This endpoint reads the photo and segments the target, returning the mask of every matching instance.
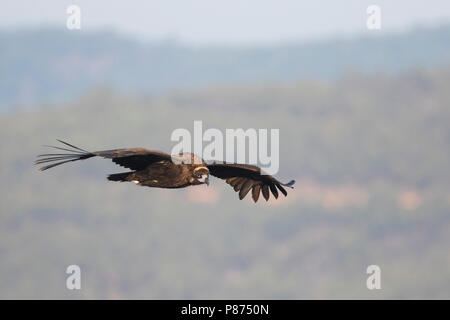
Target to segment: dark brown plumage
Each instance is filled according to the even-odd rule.
[[[181,188],[193,185],[209,184],[209,174],[222,179],[237,191],[241,200],[251,191],[253,201],[257,202],[261,193],[266,201],[270,198],[270,190],[274,197],[278,199],[278,190],[286,197],[287,193],[284,187],[292,187],[295,182],[294,179],[285,185],[270,175],[261,174],[261,169],[254,165],[222,163],[214,162],[208,163],[193,154],[188,153],[172,156],[166,153],[142,148],[129,148],[90,152],[59,140],[65,147],[48,146],[66,153],[57,153],[41,154],[34,164],[47,164],[39,169],[46,170],[65,163],[91,158],[96,156],[110,159],[115,163],[132,171],[112,174],[107,177],[109,181],[131,182],[144,186],[162,188]]]

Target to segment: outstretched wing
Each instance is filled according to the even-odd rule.
[[[123,167],[133,170],[142,170],[152,163],[165,160],[167,161],[171,161],[171,156],[163,152],[155,151],[142,148],[129,148],[90,152],[82,149],[60,140],[57,140],[66,146],[63,147],[47,146],[61,151],[65,151],[65,153],[51,153],[38,155],[39,159],[34,162],[37,164],[50,163],[47,165],[39,169],[42,170],[46,170],[51,168],[68,162],[86,159],[97,156],[110,159],[115,163]]]
[[[171,156],[163,152],[156,151],[150,150],[143,148],[127,148],[123,149],[119,149],[100,151],[95,151],[91,154],[105,158],[112,159],[113,162],[123,167],[138,171],[138,170],[142,170],[152,163],[153,163],[165,160],[167,161],[171,161]]]
[[[261,192],[266,201],[269,199],[270,194],[269,189],[274,197],[278,199],[278,190],[286,196],[288,195],[284,187],[292,187],[295,181],[293,180],[286,184],[282,183],[270,175],[265,175],[261,174],[261,169],[257,166],[241,164],[213,163],[207,165],[211,175],[223,179],[234,188],[235,192],[239,192],[239,197],[241,201],[252,189],[252,197],[255,203],[258,199]]]

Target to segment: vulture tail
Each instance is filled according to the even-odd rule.
[[[107,179],[111,181],[117,181],[121,182],[128,181],[128,179],[127,179],[129,175],[135,173],[133,172],[123,172],[125,173],[120,173],[112,174],[108,175]]]
[[[66,146],[65,148],[61,147],[51,146],[45,146],[59,150],[67,152],[65,153],[51,153],[38,155],[39,159],[35,161],[35,165],[40,164],[49,163],[49,164],[40,168],[41,171],[43,171],[65,163],[74,161],[87,159],[96,156],[88,151],[87,151],[60,140],[56,140],[58,141]]]

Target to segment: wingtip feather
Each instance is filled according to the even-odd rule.
[[[296,181],[295,180],[291,180],[291,181],[285,184],[281,184],[284,186],[288,187],[293,188],[293,184],[294,185]]]

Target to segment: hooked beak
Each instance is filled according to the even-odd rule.
[[[209,175],[205,174],[206,175],[201,175],[203,176],[199,179],[197,181],[201,183],[205,183],[205,184],[209,185]]]

